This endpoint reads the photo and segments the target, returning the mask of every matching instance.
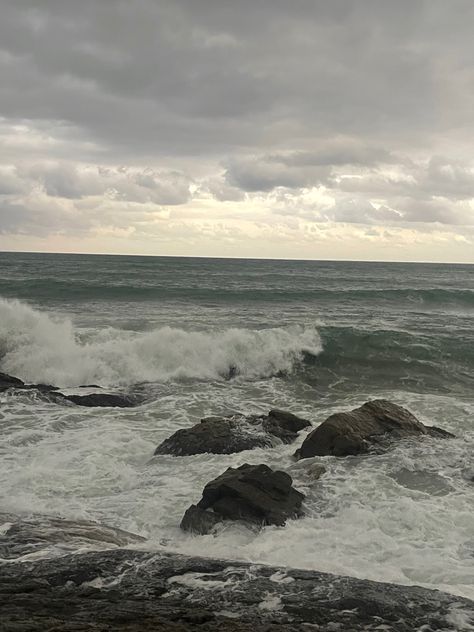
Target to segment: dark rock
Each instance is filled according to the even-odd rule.
[[[306,471],[308,477],[313,481],[319,480],[319,479],[322,475],[326,473],[326,469],[323,465],[319,464],[313,464],[308,468],[307,473]]]
[[[263,428],[272,435],[277,437],[287,444],[292,443],[296,438],[298,432],[307,427],[311,426],[311,423],[307,420],[301,418],[289,412],[283,411],[276,409],[272,409],[268,414],[268,416],[261,418]]]
[[[441,428],[434,426],[425,426],[425,427],[427,431],[428,435],[437,438],[455,438],[455,435]]]
[[[192,532],[201,535],[209,534],[214,528],[218,524],[222,522],[222,516],[216,513],[203,509],[198,506],[193,504],[186,511],[180,525],[183,530]]]
[[[237,468],[229,468],[221,475],[205,486],[202,497],[197,506],[192,505],[187,511],[181,523],[181,528],[202,534],[210,531],[219,520],[240,520],[261,526],[272,524],[283,526],[288,518],[295,518],[302,515],[301,505],[305,495],[292,488],[292,479],[286,472],[274,471],[265,465],[251,465],[245,464]]]
[[[127,395],[121,394],[95,393],[84,395],[66,395],[60,392],[57,386],[42,384],[25,384],[22,380],[0,372],[0,393],[9,390],[28,391],[38,396],[43,400],[60,404],[67,401],[80,406],[89,407],[133,407],[141,404],[141,399]]]
[[[250,416],[236,415],[228,417],[211,417],[203,419],[200,423],[190,428],[181,429],[165,440],[156,449],[154,454],[170,454],[176,456],[181,456],[205,453],[229,454],[260,447],[269,447],[281,442],[290,443],[297,437],[297,433],[302,429],[311,425],[309,421],[300,418],[290,413],[272,409],[267,415],[254,415]]]
[[[77,405],[87,407],[117,407],[124,408],[137,406],[138,403],[136,399],[126,395],[118,394],[94,393],[86,395],[63,395],[63,398]]]
[[[0,373],[0,392],[3,392],[11,388],[22,388],[26,386],[23,381],[17,378],[4,373]]]
[[[0,627],[3,632],[187,632],[199,630],[203,632],[300,632],[304,630],[322,632],[372,632],[379,631],[402,632],[470,629],[474,622],[474,602],[464,598],[414,586],[401,586],[332,575],[318,572],[184,556],[172,553],[119,550],[76,554],[54,559],[3,564],[0,573]]]
[[[51,385],[45,384],[27,384],[18,378],[9,375],[4,373],[0,373],[0,393],[10,389],[23,390],[34,390],[47,393],[51,391],[58,391],[57,387]]]
[[[307,436],[300,449],[294,454],[299,458],[330,455],[339,456],[354,455],[367,452],[374,447],[387,447],[383,442],[414,436],[433,434],[437,436],[446,436],[450,434],[445,431],[434,430],[425,426],[412,415],[408,410],[386,400],[373,400],[354,410],[347,412],[333,414]]]

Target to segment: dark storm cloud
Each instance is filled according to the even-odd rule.
[[[474,136],[474,39],[472,35],[474,4],[471,0],[302,0],[228,0],[8,0],[2,3],[0,25],[0,115],[7,140],[1,150],[17,168],[0,171],[0,195],[18,195],[38,186],[53,199],[80,200],[113,192],[122,201],[175,206],[187,202],[203,163],[213,165],[214,173],[207,172],[207,191],[217,200],[241,200],[246,195],[286,188],[297,196],[302,188],[325,186],[337,198],[331,221],[354,222],[428,221],[454,224],[474,222],[474,210],[465,202],[474,197],[468,140]],[[125,173],[83,171],[73,161],[106,165],[141,164]],[[56,164],[22,164],[31,155],[40,155]],[[29,139],[21,126],[41,131],[41,140]],[[28,209],[18,212],[9,225],[25,223]],[[13,207],[11,198],[2,213],[4,227]],[[149,172],[142,165],[157,165]]]
[[[469,70],[473,52],[471,28],[474,7],[470,1],[410,0],[395,3],[390,0],[349,0],[282,2],[273,0],[222,2],[199,0],[90,1],[44,0],[40,3],[14,0],[3,6],[0,33],[2,83],[0,95],[4,116],[67,121],[107,144],[120,145],[125,153],[154,152],[212,153],[234,148],[259,147],[311,145],[312,139],[336,133],[380,137],[398,144],[397,133],[413,134],[424,143],[429,143],[440,125],[445,129],[471,124],[473,90],[465,92],[472,80]]]

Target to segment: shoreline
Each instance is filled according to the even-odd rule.
[[[0,566],[0,616],[3,632],[32,632],[50,630],[57,632],[122,630],[129,632],[168,630],[225,630],[239,632],[254,630],[280,631],[313,630],[318,632],[388,630],[396,632],[412,632],[416,630],[472,630],[474,602],[461,597],[416,586],[403,586],[297,569],[189,556],[166,552],[162,553],[117,549],[98,552],[85,552],[44,560],[5,563]]]

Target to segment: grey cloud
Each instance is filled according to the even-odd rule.
[[[19,202],[14,202],[0,198],[0,234],[13,234],[47,236],[53,234],[78,234],[87,232],[90,228],[91,224],[87,217],[79,213],[74,209],[67,209],[48,203],[43,206],[33,206]]]
[[[36,225],[94,227],[94,219],[60,206],[39,216],[25,197],[37,186],[53,200],[70,200],[76,210],[93,197],[112,199],[125,208],[123,225],[147,212],[146,204],[177,206],[191,200],[193,188],[218,200],[240,202],[250,196],[285,190],[274,211],[318,220],[356,223],[431,222],[462,224],[472,223],[473,173],[468,161],[474,132],[474,42],[472,36],[474,5],[470,0],[301,0],[295,3],[279,0],[142,0],[133,3],[122,0],[20,0],[3,3],[0,24],[0,151],[6,162],[0,176],[2,230],[33,230]],[[299,201],[304,187],[327,187],[335,201],[332,211]],[[105,221],[116,221],[101,208]],[[121,163],[132,167],[120,171]]]
[[[327,180],[330,174],[330,168],[323,166],[317,166],[304,169],[296,167],[290,167],[282,161],[278,161],[273,158],[264,157],[260,157],[230,161],[225,176],[228,183],[245,191],[269,191],[277,187],[297,188],[307,186],[315,186]]]
[[[469,16],[473,13],[472,3],[461,0],[448,4],[440,0],[405,0],[395,4],[389,0],[332,0],[304,0],[296,5],[269,0],[216,3],[210,0],[144,0],[139,3],[46,0],[40,3],[24,1],[5,6],[0,27],[1,48],[5,51],[1,97],[6,115],[70,121],[92,137],[100,137],[103,143],[134,155],[143,151],[164,152],[235,151],[250,145],[297,148],[306,139],[327,138],[331,133],[376,136],[395,144],[407,144],[406,133],[428,140],[440,125],[472,126],[466,102],[474,98],[468,93],[458,94],[467,83],[466,65],[473,50]],[[442,96],[449,91],[449,102]]]
[[[143,203],[150,202],[162,205],[177,205],[182,204],[189,200],[191,180],[183,173],[177,172],[156,171],[150,168],[139,170],[123,167],[119,169],[93,166],[79,168],[68,163],[55,163],[48,162],[34,164],[19,170],[20,175],[42,185],[49,196],[65,198],[73,200],[89,196],[109,194],[119,199]]]

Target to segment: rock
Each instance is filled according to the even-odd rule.
[[[197,506],[192,505],[186,512],[180,525],[182,529],[202,534],[210,531],[219,520],[240,520],[261,526],[271,524],[283,526],[288,518],[295,518],[302,515],[301,505],[305,495],[292,488],[292,479],[286,472],[274,471],[265,465],[251,465],[245,464],[237,468],[228,468],[225,472],[205,486],[202,497]]]
[[[265,430],[271,434],[281,439],[283,443],[288,444],[293,442],[296,438],[298,432],[312,425],[309,421],[301,418],[289,412],[283,411],[276,409],[272,409],[266,417],[256,418],[262,420],[262,425]]]
[[[455,438],[455,435],[445,430],[435,426],[425,426],[426,429],[429,436],[431,436],[435,438]]]
[[[373,400],[349,412],[337,413],[332,415],[307,436],[300,449],[294,454],[299,458],[330,455],[339,456],[355,455],[366,452],[374,446],[381,446],[382,441],[422,435],[443,436],[453,436],[448,433],[439,429],[425,426],[412,415],[408,410],[386,400]]]
[[[51,516],[35,515],[24,518],[14,515],[0,513],[0,558],[12,560],[28,555],[43,552],[53,545],[56,550],[70,551],[81,547],[112,548],[145,541],[141,536],[91,521],[83,520],[67,520]]]
[[[23,381],[17,378],[4,373],[0,372],[0,392],[3,392],[11,388],[22,388],[26,386]]]
[[[319,464],[313,464],[307,471],[307,476],[314,481],[318,480],[322,475],[326,473],[326,469],[323,465]]]
[[[66,401],[85,407],[133,407],[138,405],[142,402],[137,397],[121,394],[95,393],[84,395],[66,395],[60,392],[57,386],[42,384],[25,384],[22,380],[4,373],[0,373],[0,393],[12,389],[12,390],[29,391],[37,395],[43,400],[60,404]]]
[[[181,522],[180,527],[186,531],[191,531],[196,534],[203,535],[211,533],[216,525],[222,522],[222,518],[219,514],[203,509],[198,506],[193,504],[186,511]]]
[[[413,471],[406,468],[402,468],[390,475],[397,483],[405,488],[418,491],[435,496],[444,496],[454,491],[454,489],[444,477],[435,472],[431,472],[427,470],[417,470]]]
[[[94,393],[86,395],[62,395],[63,398],[77,405],[87,407],[119,407],[121,408],[137,406],[138,403],[136,399],[126,395],[120,394]]]
[[[401,586],[327,574],[316,571],[279,568],[241,562],[191,557],[170,553],[119,549],[70,555],[57,558],[3,564],[0,573],[0,616],[2,632],[187,632],[298,632],[302,630],[366,632],[385,631],[396,632],[469,630],[474,623],[474,602],[458,596],[414,586]]]
[[[162,442],[155,450],[155,455],[162,454],[170,454],[176,456],[181,456],[205,453],[229,454],[260,447],[271,447],[281,442],[290,443],[297,437],[297,433],[302,429],[311,425],[309,421],[300,418],[290,413],[272,409],[267,415],[255,415],[251,416],[235,415],[228,417],[207,417],[193,427],[178,430],[170,437]]]

